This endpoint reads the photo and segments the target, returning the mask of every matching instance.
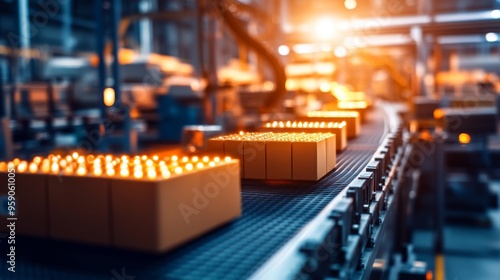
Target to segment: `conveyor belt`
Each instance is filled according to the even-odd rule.
[[[385,132],[386,124],[382,110],[374,110],[369,118],[370,122],[363,126],[361,135],[356,139],[350,141],[347,149],[337,156],[338,165],[336,169],[317,182],[293,182],[268,184],[261,181],[243,180],[242,186],[243,214],[241,218],[163,256],[154,256],[89,246],[51,242],[45,240],[17,239],[16,266],[18,270],[15,274],[7,272],[7,262],[1,261],[0,279],[117,279],[128,279],[124,275],[136,276],[135,279],[246,279],[315,216],[346,186],[350,183],[367,163],[377,148]],[[2,242],[2,256],[6,251],[6,242]]]

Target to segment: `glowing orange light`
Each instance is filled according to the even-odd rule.
[[[106,175],[109,176],[114,176],[115,174],[115,170],[113,169],[107,169],[106,171]]]
[[[444,111],[441,109],[435,109],[433,113],[434,118],[437,119],[442,119],[444,116]]]
[[[466,133],[461,133],[460,135],[459,133],[458,139],[459,143],[463,145],[465,145],[469,143],[470,143],[471,139],[470,135]]]
[[[134,173],[134,177],[139,179],[140,178],[144,177],[143,176],[143,174],[142,170],[135,170]]]
[[[100,176],[104,173],[102,173],[102,169],[98,168],[96,168],[93,170],[93,174],[96,176]]]
[[[120,176],[124,177],[128,177],[129,175],[129,170],[127,169],[121,169],[120,172]]]
[[[169,178],[171,174],[169,170],[167,169],[162,169],[161,172],[161,176],[164,178]]]
[[[59,171],[59,163],[58,165],[55,161],[51,166],[51,171],[54,173],[58,173]]]
[[[35,158],[34,156],[33,162],[37,164],[40,164],[41,160],[42,160],[41,157],[37,156]]]
[[[147,177],[150,179],[155,179],[157,175],[155,170],[153,169],[148,169],[147,173]]]
[[[32,162],[29,166],[29,171],[32,173],[36,173],[38,171],[38,167],[36,163]]]
[[[28,166],[26,161],[21,161],[23,162],[20,162],[17,168],[19,172],[25,172],[27,170]]]

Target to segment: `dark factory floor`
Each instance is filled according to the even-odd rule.
[[[446,225],[444,238],[445,248],[445,253],[444,257],[445,265],[445,275],[447,280],[463,280],[467,279],[490,280],[496,280],[500,279],[500,272],[499,268],[500,260],[500,209],[488,212],[488,217],[491,222],[491,226],[483,227],[460,225]],[[414,248],[419,260],[425,261],[432,268],[434,268],[434,255],[432,251],[433,235],[431,231],[424,231],[422,230],[414,233]],[[498,193],[500,193],[500,181],[492,182],[490,187]]]

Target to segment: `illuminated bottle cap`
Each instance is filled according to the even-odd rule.
[[[106,175],[109,176],[114,176],[115,174],[115,170],[113,169],[106,169]]]
[[[37,156],[33,158],[33,162],[37,164],[40,164],[42,160],[42,158],[38,156]]]
[[[169,178],[171,175],[170,171],[167,169],[162,169],[161,172],[161,176],[164,178]]]
[[[147,170],[147,175],[148,179],[156,179],[157,175],[155,169],[151,168]]]
[[[70,175],[73,174],[73,167],[70,165],[66,166],[63,170],[63,171],[66,175]]]
[[[181,167],[176,167],[174,170],[175,174],[181,174],[183,171]]]
[[[76,173],[79,176],[83,176],[87,174],[87,171],[84,165],[81,165],[77,168]]]
[[[33,163],[30,163],[29,167],[29,171],[32,173],[36,173],[38,170],[38,166],[35,162],[31,162]]]
[[[28,165],[26,161],[21,161],[17,167],[17,170],[20,172],[24,172],[28,169]]]
[[[59,166],[60,165],[56,162],[54,162],[53,164],[52,162],[51,168],[50,168],[53,174],[54,173],[58,173],[60,169]]]
[[[193,170],[193,164],[192,163],[188,163],[189,164],[186,164],[185,168],[187,168],[185,169],[189,171]]]
[[[129,175],[129,170],[127,169],[121,169],[120,172],[120,176],[124,177],[128,177]]]
[[[139,179],[143,177],[143,173],[142,170],[135,170],[134,173],[134,177]]]
[[[102,169],[100,168],[94,168],[93,173],[95,176],[102,176],[103,172],[102,174]],[[112,176],[111,174],[110,176]]]

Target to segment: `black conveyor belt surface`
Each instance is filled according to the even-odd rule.
[[[242,188],[243,214],[241,218],[165,255],[155,256],[104,248],[76,244],[21,238],[17,239],[16,273],[7,272],[7,263],[3,260],[0,265],[0,279],[68,279],[75,280],[82,279],[131,280],[133,275],[135,280],[174,279],[246,279],[288,241],[326,206],[347,184],[351,182],[367,163],[377,148],[387,125],[382,111],[375,109],[369,117],[370,122],[363,126],[361,136],[350,141],[347,149],[338,155],[336,169],[317,182],[292,182],[271,184],[260,181],[243,180]],[[2,261],[7,251],[6,242],[1,242]]]

